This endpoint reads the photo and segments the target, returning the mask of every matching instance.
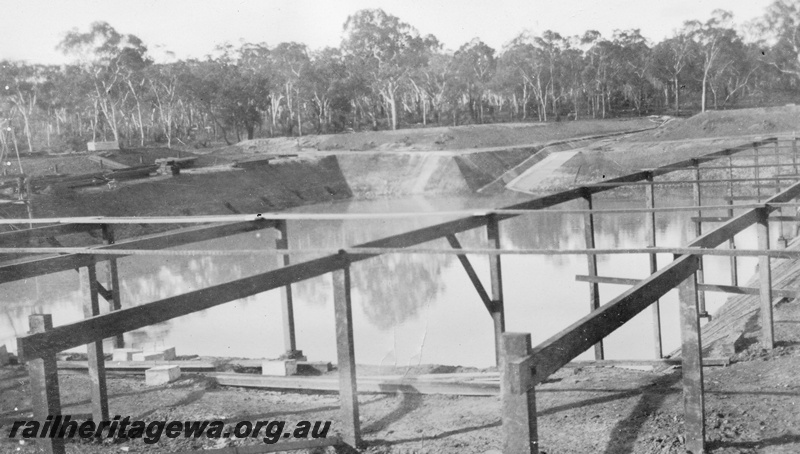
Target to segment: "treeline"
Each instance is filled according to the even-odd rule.
[[[289,136],[356,130],[509,121],[553,121],[660,113],[675,114],[700,110],[794,102],[800,77],[800,0],[776,0],[762,16],[741,27],[734,27],[730,12],[718,10],[706,21],[688,21],[670,38],[652,44],[636,30],[617,31],[609,38],[591,30],[580,36],[563,36],[551,30],[535,35],[523,32],[498,51],[476,38],[453,52],[444,51],[434,35],[422,36],[414,27],[380,10],[362,10],[347,18],[341,47],[311,50],[301,43],[231,45],[220,46],[206,58],[155,64],[139,37],[120,33],[107,23],[93,23],[88,31],[70,31],[58,46],[75,61],[65,66],[34,65],[7,61],[0,63],[0,145],[2,152],[82,149],[89,140],[115,140],[125,146],[185,143],[231,142],[258,137]]]

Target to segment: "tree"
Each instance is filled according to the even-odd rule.
[[[681,75],[688,64],[692,48],[692,42],[686,35],[678,34],[673,37],[661,42],[654,47],[654,63],[657,74],[668,76],[669,81],[673,84],[675,108],[676,113],[680,111],[680,79]]]
[[[455,76],[465,88],[468,99],[468,105],[472,119],[481,123],[484,121],[484,106],[483,97],[496,70],[496,63],[494,55],[495,50],[476,38],[461,47],[453,56],[454,64],[456,71]],[[477,103],[478,109],[475,109]]]
[[[729,27],[732,17],[732,13],[719,9],[712,12],[712,17],[704,23],[697,21],[689,21],[684,24],[684,32],[697,44],[697,51],[700,56],[702,68],[701,111],[705,112],[707,103],[707,87],[712,72],[720,62],[720,56],[726,47],[731,46],[738,38],[735,31]]]
[[[94,99],[95,119],[93,132],[96,132],[98,120],[98,108],[103,114],[106,124],[112,131],[115,141],[120,142],[119,125],[119,110],[127,95],[134,90],[131,80],[132,76],[142,70],[152,62],[147,55],[147,48],[139,38],[132,34],[122,35],[106,22],[94,22],[87,33],[82,33],[76,29],[68,32],[58,46],[66,54],[76,56],[79,66],[90,75],[94,84]],[[93,135],[93,140],[97,137]]]
[[[345,54],[355,57],[349,61],[370,78],[371,87],[381,95],[389,109],[392,130],[397,129],[397,95],[402,83],[412,70],[426,64],[427,50],[438,48],[439,44],[435,37],[429,35],[424,37],[420,36],[418,31],[408,24],[380,9],[366,9],[349,16],[344,25],[344,39],[342,43],[342,49]]]

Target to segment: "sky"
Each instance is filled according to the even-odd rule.
[[[707,20],[713,10],[720,8],[732,11],[737,25],[760,16],[773,0],[280,0],[0,0],[0,59],[21,60],[31,63],[62,64],[71,60],[55,48],[67,31],[76,28],[85,32],[93,21],[106,21],[121,33],[136,35],[143,40],[157,61],[169,61],[171,54],[180,59],[205,57],[218,45],[227,42],[237,45],[243,42],[266,43],[271,46],[290,41],[306,43],[311,49],[340,45],[342,37],[342,27],[348,16],[361,9],[381,8],[413,26],[422,33],[435,35],[446,49],[454,50],[477,36],[498,51],[522,31],[529,30],[536,34],[549,29],[570,37],[594,28],[609,38],[615,29],[639,28],[644,36],[656,42],[669,36],[687,20]]]

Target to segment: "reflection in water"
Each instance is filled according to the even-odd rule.
[[[398,364],[434,363],[485,366],[495,363],[491,320],[454,255],[390,254],[354,264],[352,273],[356,351],[358,362]],[[275,290],[126,334],[126,342],[135,346],[174,345],[179,353],[242,357],[275,357],[283,352],[279,293]],[[588,271],[585,256],[504,256],[502,260],[508,331],[532,332],[534,343],[541,342],[588,313],[588,284],[575,282],[574,276]],[[262,256],[177,257],[129,257],[119,260],[123,306],[138,305],[275,269],[278,257]],[[87,289],[80,285],[78,273],[71,271],[3,285],[0,341],[16,351],[15,336],[27,331],[27,315],[36,312],[53,313],[55,325],[82,319],[81,302],[88,299]],[[330,248],[356,244],[440,222],[445,218],[421,217],[403,220],[299,221],[289,222],[290,248]],[[311,360],[336,360],[330,275],[294,284],[298,346]],[[518,217],[500,223],[503,248],[584,248],[582,214],[543,213]],[[317,212],[368,212],[439,210],[509,205],[509,200],[473,198],[469,199],[364,201],[307,207],[296,211]],[[643,213],[596,216],[596,242],[598,248],[641,247],[646,243]],[[650,311],[645,311],[606,340],[608,358],[653,358]],[[684,246],[693,235],[690,212],[657,215],[658,245]],[[646,255],[599,255],[600,275],[639,278],[649,275]],[[188,246],[184,249],[241,249],[274,247],[274,231],[261,231]],[[671,293],[661,301],[665,353],[679,345],[677,297]],[[706,282],[728,283],[728,258],[706,258]],[[458,234],[463,247],[487,248],[485,228]],[[596,202],[598,208],[644,206],[641,200],[600,200]],[[485,257],[469,257],[488,289],[488,262]],[[600,285],[601,301],[606,302],[626,290],[624,286]],[[754,232],[748,231],[736,237],[741,247],[755,247]],[[743,278],[753,272],[755,259],[741,259],[740,271]],[[708,294],[709,309],[713,312],[724,300],[724,295]],[[671,197],[669,205],[690,205],[690,197]],[[105,264],[97,267],[101,283],[107,280]],[[448,248],[443,239],[422,246]],[[664,267],[672,258],[667,254],[659,256],[659,264]],[[311,259],[311,255],[293,256],[292,261]],[[581,208],[576,202],[563,208]]]

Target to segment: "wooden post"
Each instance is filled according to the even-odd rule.
[[[733,254],[730,258],[731,285],[738,286],[738,268],[737,257]],[[727,202],[731,207],[727,212],[728,217],[732,219],[734,215],[734,211],[732,207],[734,202],[732,198],[734,195],[734,183],[729,180],[729,195],[731,198]],[[729,154],[729,179],[733,180],[733,158]],[[731,236],[728,242],[729,249],[735,250],[736,248],[734,236]]]
[[[37,421],[44,422],[48,416],[56,417],[61,414],[61,407],[56,358],[54,353],[48,353],[43,358],[26,361],[29,373],[34,417]],[[53,437],[38,438],[36,443],[46,454],[65,454],[65,444],[63,438]],[[34,314],[29,317],[30,333],[42,333],[53,328],[52,316],[48,314]]]
[[[783,167],[779,164],[781,164],[779,145],[778,139],[776,139],[775,144],[776,161],[774,174],[775,176],[776,194],[781,192],[781,179],[777,175],[781,174]],[[779,235],[777,241],[779,248],[787,248],[788,242],[784,234],[783,220],[779,218]],[[779,216],[783,217],[783,208],[779,207],[777,211]]]
[[[347,256],[342,252],[342,268],[332,272],[333,282],[334,304],[336,332],[337,353],[340,389],[341,421],[341,435],[344,442],[357,449],[361,442],[358,401],[357,398],[356,369],[352,316],[350,266]]]
[[[702,218],[702,211],[700,208],[702,205],[700,179],[701,175],[700,166],[700,161],[694,158],[693,163],[695,170],[695,182],[693,185],[695,204],[698,207],[697,216]],[[705,295],[704,291],[699,291],[698,296],[700,315],[702,317],[708,317],[709,315],[706,310],[705,299]],[[703,257],[699,256],[699,266],[696,274],[698,283],[704,283],[703,261]],[[696,238],[702,236],[702,223],[698,221],[695,225]]]
[[[682,347],[681,351],[683,384],[683,393],[685,420],[684,427],[686,449],[693,454],[704,454],[705,423],[704,416],[704,389],[702,363],[702,345],[700,335],[699,310],[696,275],[692,275],[679,285],[679,295]]]
[[[652,316],[654,343],[655,358],[659,359],[663,357],[662,337],[661,333],[660,312],[660,303],[657,299],[652,305]],[[646,229],[648,233],[648,247],[654,247],[657,245],[656,240],[656,214],[654,210],[646,215]],[[647,181],[652,183],[646,186],[646,198],[647,208],[655,208],[655,200],[653,180],[653,174],[648,172]],[[649,254],[650,270],[650,275],[654,274],[658,270],[657,259],[657,254]]]
[[[595,248],[594,218],[592,212],[587,212],[584,216],[584,226],[585,246],[588,250]],[[590,312],[592,312],[600,307],[599,286],[597,282],[589,282],[589,292]],[[589,275],[593,277],[597,276],[597,259],[595,254],[587,254],[588,270]],[[603,342],[601,339],[594,347],[595,360],[604,360],[604,349]],[[593,210],[592,193],[585,189],[583,196],[586,202],[586,210]]]
[[[772,305],[772,287],[770,259],[767,255],[759,257],[760,301],[762,331],[761,342],[763,347],[770,350],[774,348],[773,308]],[[758,248],[761,250],[769,250],[769,231],[768,218],[769,212],[765,209],[758,209],[759,219],[757,223]]]
[[[91,383],[91,404],[93,420],[97,422],[109,419],[108,402],[103,346],[103,341],[99,340],[87,345],[88,363],[88,371]],[[90,298],[84,303],[84,316],[87,318],[100,315],[99,306],[98,284],[95,263],[80,269],[82,283],[88,286]]]
[[[489,255],[492,305],[491,315],[493,320],[495,339],[496,364],[500,366],[502,351],[502,334],[505,330],[504,304],[502,284],[501,255]],[[501,249],[499,225],[495,215],[491,214],[488,216],[487,229],[488,244],[490,248]]]
[[[302,351],[297,350],[296,345],[296,338],[293,305],[293,298],[291,284],[288,284],[281,289],[281,304],[283,323],[284,342],[285,352],[284,357],[288,359],[302,359]],[[278,220],[275,227],[278,233],[276,241],[276,249],[289,249],[288,231],[287,222],[284,220]],[[287,255],[278,255],[278,266],[286,266],[290,265],[290,257]]]
[[[758,165],[759,165],[759,148],[755,145],[753,146],[754,152],[754,174],[758,200],[760,201],[761,197],[761,190],[760,173]]]
[[[792,161],[795,175],[799,174],[798,173],[797,160],[797,137],[793,137],[792,140]]]
[[[110,283],[109,284],[111,294],[110,311],[116,311],[121,309],[121,300],[117,257],[111,256],[107,263]],[[102,229],[103,239],[106,244],[110,245],[115,243],[115,238],[113,226],[109,224],[103,224]],[[114,348],[124,348],[124,339],[123,334],[118,334],[114,339]]]
[[[539,454],[535,394],[532,384],[532,373],[529,362],[521,361],[531,353],[531,335],[522,333],[504,333],[501,388],[502,404],[503,454]]]

